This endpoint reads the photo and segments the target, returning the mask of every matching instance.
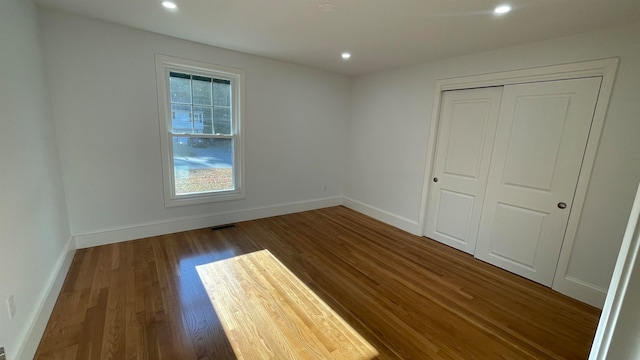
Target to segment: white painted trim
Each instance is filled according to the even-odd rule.
[[[597,150],[619,61],[618,58],[605,59],[511,71],[446,79],[436,81],[428,144],[427,154],[419,219],[420,234],[426,234],[427,205],[432,176],[441,106],[442,91],[494,86],[501,86],[521,83],[571,79],[587,77],[602,77],[602,82],[595,112],[575,195],[555,276],[553,288],[558,291],[582,301],[598,305],[598,299],[602,299],[602,294],[597,286],[585,286],[586,282],[577,282],[567,274],[571,254]]]
[[[428,138],[428,146],[426,159],[425,172],[423,182],[422,199],[419,214],[419,226],[421,230],[421,235],[426,235],[427,231],[426,227],[427,221],[428,198],[434,167],[436,150],[437,148],[437,138],[442,102],[442,84],[440,84],[441,80],[437,80],[435,92],[429,133]]]
[[[562,281],[562,285],[557,287],[555,281],[553,287],[554,290],[571,297],[598,308],[602,308],[607,294],[607,289],[574,277],[572,276],[565,276]]]
[[[590,286],[582,286],[568,272],[575,238],[578,228],[599,143],[612,91],[619,59],[610,59],[608,66],[600,68],[602,79],[600,90],[589,136],[586,147],[581,170],[577,184],[573,203],[568,221],[563,244],[557,266],[553,285],[553,289],[569,296],[588,303],[599,308],[603,306],[607,291],[596,285]]]
[[[155,54],[156,78],[160,136],[161,142],[164,195],[165,207],[171,207],[241,199],[245,199],[244,172],[244,151],[242,131],[242,124],[244,115],[245,89],[245,70],[210,63],[191,60],[159,54]],[[173,138],[176,134],[171,131],[170,117],[171,111],[169,99],[169,71],[182,71],[190,73],[201,73],[205,75],[229,80],[232,85],[232,135],[228,138],[233,138],[233,173],[235,189],[230,191],[192,194],[188,195],[179,195],[175,194],[173,147]],[[196,137],[214,138],[217,136],[201,134]]]
[[[418,236],[421,236],[421,228],[418,222],[399,216],[373,206],[361,202],[344,196],[342,205],[346,207],[366,215],[390,225]]]
[[[32,359],[34,356],[61,290],[72,262],[75,252],[75,244],[71,236],[68,241],[51,271],[50,275],[36,303],[38,308],[31,314],[28,320],[29,325],[21,336],[18,337],[17,351],[15,359]]]
[[[625,297],[634,268],[639,260],[640,244],[640,186],[639,186],[630,216],[614,271],[611,282],[609,291],[605,301],[604,306],[591,350],[589,360],[606,360],[608,357],[609,349],[616,327],[617,322]]]
[[[619,58],[604,59],[580,62],[566,64],[547,66],[502,72],[437,80],[436,90],[442,91],[494,86],[500,86],[533,82],[573,79],[589,77],[595,77],[615,74]],[[613,69],[613,73],[609,72]]]
[[[105,229],[93,232],[75,235],[75,244],[78,249],[138,239],[172,233],[232,223],[299,212],[341,205],[343,197],[333,197],[320,199],[283,204],[272,206],[216,213],[187,217],[176,218],[159,221],[149,222]]]

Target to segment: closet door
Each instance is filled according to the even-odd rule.
[[[551,286],[563,240],[594,112],[601,81],[600,77],[505,86],[502,101],[479,231],[475,257],[545,285]]]
[[[432,183],[430,190],[426,231],[426,236],[463,251],[473,254],[475,247],[488,173],[502,91],[500,87],[443,92],[441,109]]]

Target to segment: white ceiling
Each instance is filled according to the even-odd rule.
[[[346,74],[354,75],[414,64],[492,49],[579,33],[640,21],[640,0],[504,0],[513,6],[513,12],[502,16],[493,15],[492,10],[502,0],[175,0],[179,8],[175,11],[169,11],[160,6],[160,0],[35,0],[40,5],[180,38]],[[332,3],[336,9],[331,12],[320,11],[319,4]],[[339,54],[344,51],[350,51],[353,55],[349,61],[343,61]]]

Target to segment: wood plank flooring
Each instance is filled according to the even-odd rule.
[[[199,266],[196,268],[235,353],[239,358],[258,360],[285,359],[316,360],[358,360],[375,358],[379,354],[372,346],[266,249]]]
[[[266,248],[368,341],[375,347],[382,359],[586,359],[599,317],[599,310],[571,299],[542,286],[474,259],[470,256],[426,238],[414,236],[343,207],[325,209],[239,223],[234,227],[219,230],[203,229],[86,249],[78,250],[35,357],[43,359],[237,359],[196,271],[197,266]]]

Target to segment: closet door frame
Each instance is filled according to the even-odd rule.
[[[558,80],[565,80],[589,77],[603,77],[591,127],[581,170],[578,180],[574,199],[553,283],[553,289],[564,294],[594,306],[602,308],[608,290],[569,276],[567,270],[593,167],[619,61],[618,57],[606,59],[494,73],[445,79],[436,81],[425,170],[419,226],[424,236],[426,232],[426,220],[429,215],[427,207],[434,162],[443,91],[456,90]]]

